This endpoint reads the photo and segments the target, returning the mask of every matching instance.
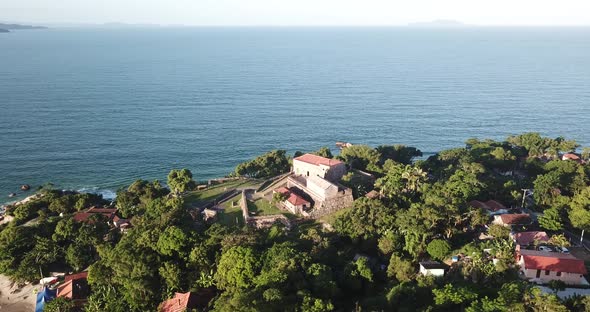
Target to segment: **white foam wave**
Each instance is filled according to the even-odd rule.
[[[87,193],[100,194],[105,199],[111,200],[116,198],[116,191],[111,190],[107,189],[102,189],[98,187],[84,187],[82,188],[77,190],[78,192],[83,193]]]

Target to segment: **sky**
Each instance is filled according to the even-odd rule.
[[[385,0],[0,0],[0,20],[4,21],[34,23],[109,23],[113,22],[168,25],[172,24],[210,26],[269,26],[316,26],[325,25],[364,26],[403,25],[416,22],[424,22],[441,19],[458,21],[474,25],[590,25],[590,0]]]

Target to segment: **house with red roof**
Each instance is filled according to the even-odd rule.
[[[498,201],[494,200],[489,200],[485,202],[483,202],[478,200],[474,200],[470,202],[469,201],[469,206],[476,208],[483,209],[489,214],[487,215],[492,215],[505,214],[509,212],[508,208]]]
[[[533,244],[536,242],[541,242],[545,243],[549,241],[549,237],[546,232],[542,231],[530,231],[526,232],[521,232],[510,234],[516,244],[520,246],[528,246]]]
[[[572,153],[564,153],[561,158],[565,161],[566,160],[574,161],[580,163],[582,163],[583,162],[581,158],[578,154]]]
[[[77,222],[83,222],[92,223],[93,221],[90,217],[97,215],[101,215],[106,218],[109,223],[116,217],[117,208],[103,208],[91,207],[85,211],[76,213],[73,217],[73,220]]]
[[[165,301],[160,304],[158,308],[158,312],[180,312],[191,311],[191,309],[204,308],[212,298],[215,295],[213,291],[208,290],[204,290],[198,294],[193,292],[181,293],[175,293],[174,297]]]
[[[347,171],[346,164],[339,160],[327,158],[311,154],[304,154],[304,155],[294,158],[292,172],[286,179],[286,187],[289,193],[287,200],[283,203],[289,210],[294,211],[305,216],[314,218],[337,211],[338,210],[350,206],[354,200],[351,189],[338,183]],[[285,190],[275,189],[280,192]]]
[[[570,254],[556,253],[552,252],[528,250],[520,250],[518,253],[518,263],[520,267],[520,271],[529,281],[537,283],[547,283],[553,280],[559,280],[569,285],[589,285],[584,276],[587,271],[583,260],[577,258]]]
[[[289,189],[285,187],[281,187],[281,188],[274,190],[273,193],[279,193],[285,196],[286,200],[282,203],[291,213],[296,214],[301,214],[306,215],[308,208],[312,208],[310,202],[301,196]]]
[[[78,306],[83,306],[87,302],[87,298],[90,294],[90,290],[87,279],[88,272],[83,272],[79,273],[65,276],[64,283],[57,287],[57,297],[63,297],[67,298],[71,300]]]
[[[495,214],[493,223],[505,226],[509,226],[526,225],[530,224],[532,220],[531,219],[529,214],[503,214],[501,215],[496,215]]]
[[[341,179],[346,172],[347,171],[345,163],[339,160],[327,158],[311,154],[305,154],[293,159],[293,172],[297,175],[310,177],[311,176],[317,176],[324,179],[335,182]]]

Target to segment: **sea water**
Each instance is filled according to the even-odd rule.
[[[272,149],[311,151],[325,145],[335,150],[335,141],[369,144],[403,144],[415,146],[427,153],[460,146],[470,137],[502,139],[511,134],[534,131],[553,137],[564,136],[590,147],[590,28],[459,28],[455,29],[377,28],[211,28],[57,29],[18,31],[0,35],[0,202],[8,200],[7,195],[25,183],[35,186],[50,182],[61,188],[101,192],[111,196],[116,189],[139,178],[164,180],[171,168],[190,168],[198,181],[229,174],[236,164]]]

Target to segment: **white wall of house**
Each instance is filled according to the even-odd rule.
[[[335,185],[326,180],[316,177],[309,177],[307,180],[307,188],[311,191],[319,195],[323,199],[333,197],[338,195],[338,186]]]
[[[492,223],[495,224],[496,224],[500,225],[505,226],[505,225],[502,220],[500,215],[494,215],[494,219]]]
[[[425,276],[427,275],[431,275],[436,277],[443,276],[444,276],[444,269],[427,269],[422,266],[420,266],[420,273]]]
[[[288,210],[292,213],[295,214],[299,214],[303,212],[303,210],[304,206],[302,205],[297,206],[292,204],[292,203],[287,200],[286,199],[283,203]]]
[[[346,167],[344,163],[339,164],[331,166],[319,165],[319,166],[305,162],[294,159],[293,162],[293,172],[298,175],[309,176],[317,176],[333,181],[339,181],[346,172]]]
[[[577,273],[573,273],[561,272],[558,277],[558,272],[554,271],[541,270],[531,269],[525,269],[524,262],[521,257],[521,261],[519,261],[520,267],[521,265],[521,270],[527,278],[534,282],[547,283],[553,280],[560,280],[564,282],[569,285],[578,285],[583,284],[584,279],[582,274]]]

